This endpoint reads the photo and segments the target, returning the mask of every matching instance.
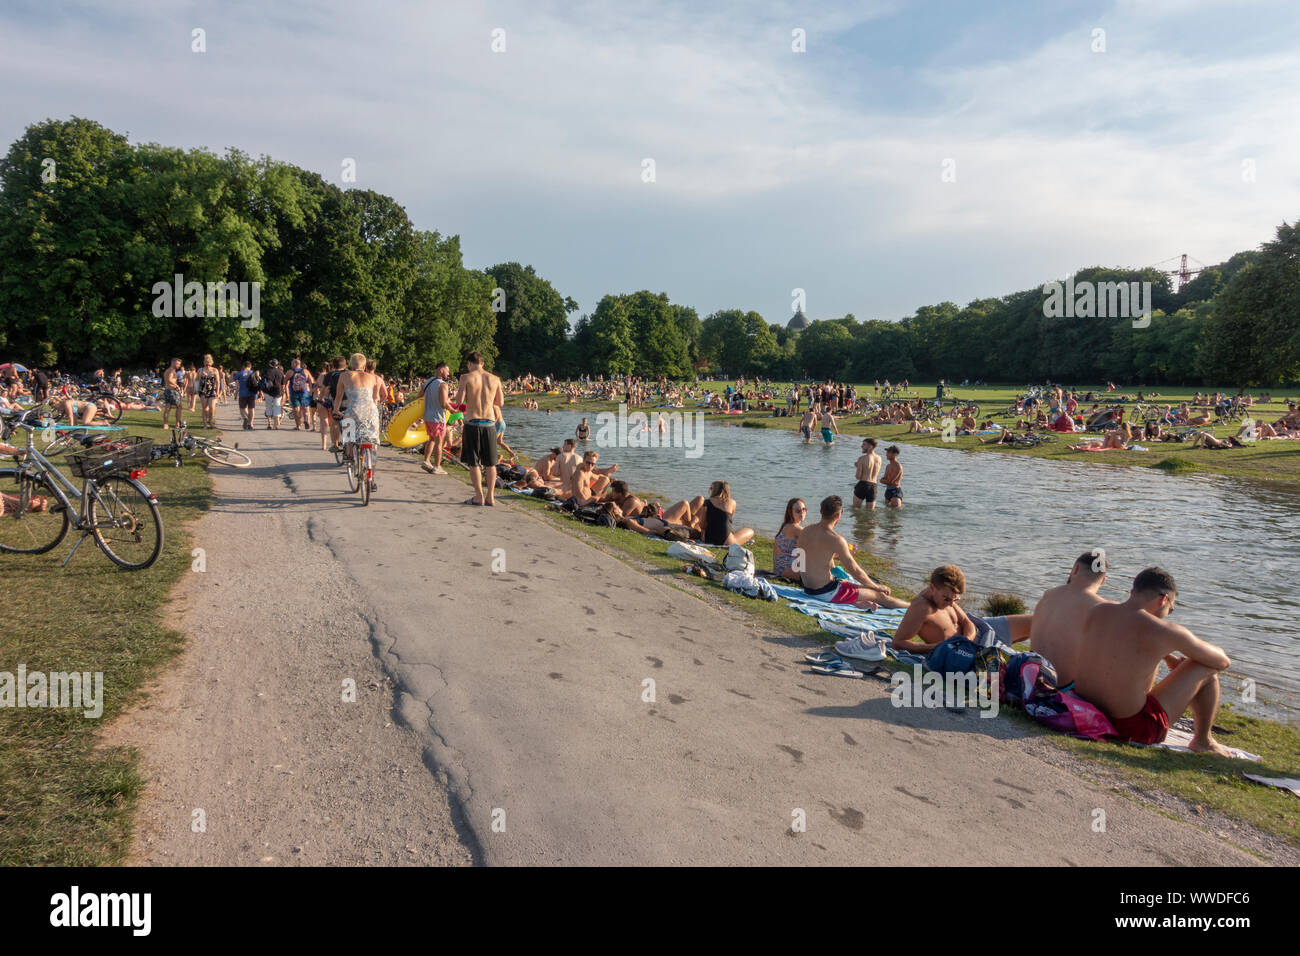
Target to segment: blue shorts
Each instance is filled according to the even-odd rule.
[[[291,392],[291,408],[306,408],[311,406],[311,397],[309,391],[297,392]]]
[[[505,430],[505,425],[504,420],[498,420],[495,424],[495,431],[498,436],[503,435]]]
[[[830,428],[821,428],[821,435],[825,443],[833,443],[834,434]]]
[[[894,487],[886,486],[885,497],[886,502],[890,501],[896,498],[901,499],[902,497],[902,492],[900,487]]]

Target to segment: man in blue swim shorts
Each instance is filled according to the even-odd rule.
[[[886,450],[887,464],[881,479],[886,488],[885,495],[886,507],[901,508],[903,504],[902,500],[901,481],[903,470],[898,460],[900,450],[897,445],[892,445]]]
[[[838,429],[837,424],[833,415],[828,407],[824,407],[821,414],[821,433],[823,440],[826,444],[832,444],[834,440],[834,436],[838,434]]]

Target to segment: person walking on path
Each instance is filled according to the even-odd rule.
[[[501,382],[498,377],[486,371],[482,355],[474,350],[467,358],[467,372],[460,376],[457,395],[459,400],[465,407],[465,424],[462,436],[461,462],[469,468],[474,488],[474,497],[464,503],[477,506],[494,506],[495,466],[498,460],[495,424],[496,420],[496,408],[504,404]]]

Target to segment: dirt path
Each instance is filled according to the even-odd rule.
[[[215,503],[198,524],[195,545],[205,550],[206,571],[189,575],[176,592],[168,615],[191,637],[187,651],[151,690],[150,698],[109,728],[108,741],[137,745],[144,755],[148,779],[133,862],[146,865],[415,864],[467,864],[472,862],[472,834],[461,838],[444,788],[423,760],[421,741],[393,713],[394,690],[375,655],[364,597],[343,566],[311,536],[312,504],[294,498],[279,468],[269,464],[277,448],[310,447],[301,432],[241,432],[231,408],[221,416],[226,436],[254,455],[254,468],[239,471],[214,467]],[[205,811],[206,832],[193,832],[195,808]],[[344,679],[355,680],[355,703],[344,703]]]
[[[142,862],[418,862],[703,864],[1251,864],[1259,860],[1214,835],[1155,813],[1036,754],[1009,722],[939,711],[894,709],[883,684],[808,676],[801,663],[805,642],[756,628],[736,611],[721,610],[591,548],[519,509],[465,507],[465,485],[420,473],[411,457],[383,452],[380,490],[369,509],[343,494],[343,476],[301,432],[232,432],[255,458],[254,470],[217,475],[217,505],[198,527],[209,569],[182,587],[179,619],[196,637],[181,666],[169,672],[159,695],[120,726],[147,754],[153,784],[143,812]],[[383,674],[393,680],[406,730],[389,726],[392,694]],[[349,675],[357,680],[358,704],[340,704],[340,682]],[[189,832],[193,807],[207,809],[207,834]]]

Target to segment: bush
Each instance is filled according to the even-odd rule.
[[[1152,465],[1151,467],[1171,472],[1176,472],[1195,471],[1199,470],[1195,462],[1182,457],[1168,457]]]
[[[984,617],[996,617],[1027,613],[1026,603],[1017,595],[1010,593],[994,593],[987,596],[982,609]]]

